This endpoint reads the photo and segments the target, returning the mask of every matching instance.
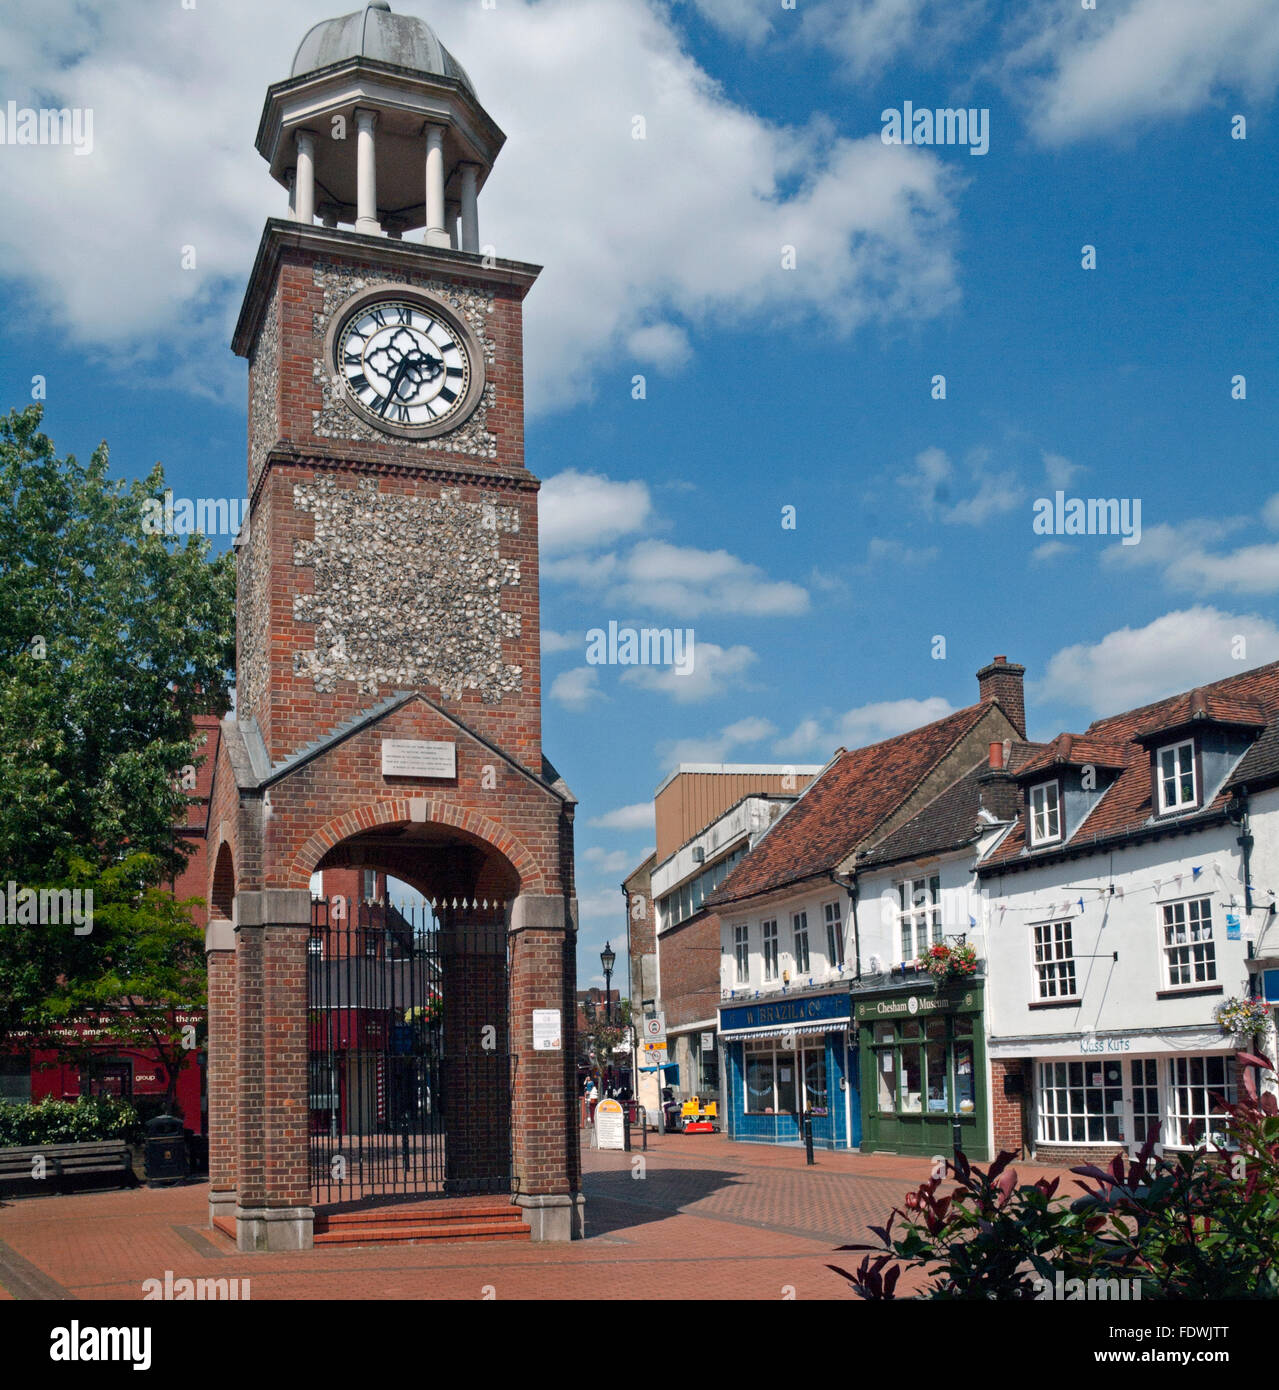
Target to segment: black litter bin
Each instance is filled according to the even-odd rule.
[[[189,1175],[189,1161],[183,1122],[179,1118],[168,1116],[157,1116],[146,1124],[145,1163],[146,1178],[149,1184],[181,1181]]]

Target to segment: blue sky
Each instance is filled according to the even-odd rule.
[[[998,652],[1027,665],[1030,733],[1040,736],[1279,656],[1275,254],[1279,10],[1261,0],[1104,0],[1100,9],[905,0],[688,0],[503,0],[489,13],[470,0],[399,0],[435,25],[510,138],[481,201],[481,239],[547,268],[526,304],[530,415],[526,462],[543,479],[545,747],[579,798],[582,982],[597,979],[600,946],[625,940],[618,881],[653,841],[639,811],[676,758],[823,763],[836,746],[884,737],[973,701],[975,669]],[[263,220],[283,205],[251,143],[266,83],[285,75],[297,40],[328,8],[285,0],[264,17],[246,0],[159,15],[139,0],[108,6],[22,0],[0,22],[4,100],[87,104],[95,110],[94,153],[0,145],[8,208],[0,234],[0,386],[5,407],[26,403],[34,374],[48,378],[47,428],[60,448],[84,454],[105,437],[117,472],[136,475],[160,458],[178,496],[243,495],[245,371],[226,346]],[[699,661],[693,678],[585,665],[585,632],[609,622],[693,628]],[[904,104],[989,109],[990,151],[883,145],[881,112]],[[1061,487],[1068,496],[1141,499],[1142,540],[1034,534],[1033,502]],[[180,246],[197,248],[197,270],[179,269]],[[1083,245],[1096,246],[1097,269],[1081,269]]]

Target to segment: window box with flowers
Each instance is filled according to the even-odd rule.
[[[921,959],[922,968],[930,975],[938,988],[953,981],[976,976],[978,963],[975,949],[971,944],[962,943],[952,946],[940,943],[932,946]]]

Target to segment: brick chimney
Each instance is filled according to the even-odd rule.
[[[1009,664],[1005,655],[997,655],[992,662],[977,672],[979,684],[979,698],[983,701],[992,699],[997,701],[1021,737],[1026,738],[1024,698],[1024,666],[1016,663]]]

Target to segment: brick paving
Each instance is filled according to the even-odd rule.
[[[818,1153],[815,1168],[805,1167],[803,1149],[733,1143],[723,1136],[650,1136],[649,1153],[583,1153],[588,1238],[570,1245],[499,1243],[338,1247],[291,1254],[240,1254],[226,1237],[207,1228],[206,1185],[14,1200],[0,1207],[0,1299],[140,1299],[144,1280],[155,1278],[250,1278],[252,1299],[700,1299],[850,1298],[845,1285],[825,1264],[856,1262],[855,1254],[835,1255],[835,1245],[864,1238],[866,1222],[878,1220],[930,1171],[927,1159]],[[1019,1164],[1025,1179],[1050,1171]]]

